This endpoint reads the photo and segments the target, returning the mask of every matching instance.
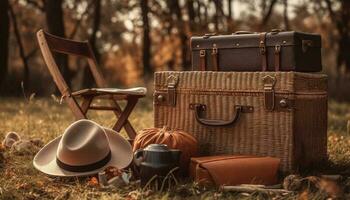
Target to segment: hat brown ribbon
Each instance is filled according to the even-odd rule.
[[[58,166],[65,170],[73,172],[85,172],[90,171],[101,168],[102,167],[106,165],[111,159],[111,151],[109,151],[109,152],[106,157],[105,157],[99,161],[96,162],[91,164],[85,165],[76,166],[78,165],[70,165],[63,162],[57,157],[56,158],[56,162]]]

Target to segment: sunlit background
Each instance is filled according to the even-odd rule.
[[[3,28],[6,23],[2,19],[2,39],[8,32],[8,56],[2,53],[1,60],[7,59],[7,64],[1,64],[0,87],[1,96],[17,96],[22,94],[21,81],[27,93],[35,93],[39,95],[49,95],[55,91],[55,87],[41,56],[35,36],[36,31],[42,28],[52,33],[76,40],[89,40],[95,50],[101,68],[111,86],[122,87],[137,85],[143,85],[152,81],[152,75],[154,71],[165,70],[191,70],[190,47],[189,43],[191,35],[202,35],[206,33],[229,34],[239,30],[258,31],[267,31],[274,29],[294,30],[321,34],[323,39],[323,64],[324,72],[330,75],[330,92],[332,97],[344,100],[350,99],[350,95],[345,92],[349,84],[347,72],[350,67],[350,13],[350,2],[345,0],[128,0],[2,0],[0,4],[1,13],[8,14],[8,28]],[[68,59],[68,65],[59,67],[67,69],[70,75],[67,79],[74,89],[92,86],[92,81],[87,79],[86,61],[72,57]],[[2,45],[2,50],[6,49],[6,45]],[[6,15],[0,16],[6,20]],[[5,6],[6,2],[10,5]]]

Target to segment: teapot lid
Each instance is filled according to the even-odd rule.
[[[156,152],[162,151],[162,152],[166,151],[170,151],[167,145],[165,144],[151,144],[149,145],[143,150],[148,151],[158,151]]]

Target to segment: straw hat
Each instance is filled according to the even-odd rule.
[[[113,130],[104,128],[92,121],[88,120],[79,120],[70,125],[63,134],[50,142],[41,149],[34,158],[33,163],[35,168],[44,173],[55,176],[85,176],[95,174],[109,166],[113,166],[121,169],[126,167],[132,162],[132,148],[128,141]]]

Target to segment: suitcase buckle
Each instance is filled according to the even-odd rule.
[[[266,50],[264,41],[260,41],[259,47],[260,49],[260,53],[261,55],[265,55]]]
[[[280,53],[281,47],[281,45],[275,45],[275,54],[276,54]]]
[[[205,57],[206,52],[204,51],[206,50],[200,50],[199,54],[201,58],[202,57]]]
[[[178,78],[176,76],[172,75],[170,75],[167,80],[167,102],[169,106],[175,106],[176,104],[176,86],[178,82]]]
[[[218,53],[218,49],[215,43],[214,45],[213,43],[212,54],[217,54]]]
[[[274,86],[276,82],[276,78],[272,76],[268,75],[264,77],[263,76],[264,90],[264,101],[265,109],[269,111],[273,111],[275,106],[275,95]]]

